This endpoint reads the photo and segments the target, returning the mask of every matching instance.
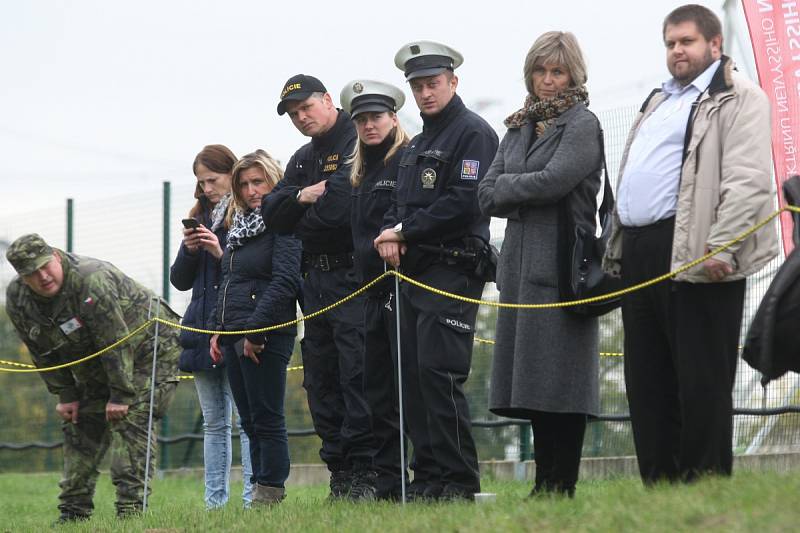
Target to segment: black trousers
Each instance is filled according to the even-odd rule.
[[[363,296],[353,299],[318,317],[304,323],[305,331],[301,345],[304,370],[304,385],[315,430],[322,440],[320,456],[331,471],[348,470],[356,466],[371,465],[375,447],[370,429],[369,412],[363,388]],[[312,268],[305,274],[303,286],[304,311],[306,315],[331,304],[354,292],[359,287],[352,270],[344,268],[328,271]]]
[[[375,451],[373,466],[378,474],[377,487],[379,496],[395,495],[400,489],[401,475],[408,476],[404,465],[401,469],[400,454],[400,438],[397,363],[396,298],[394,291],[384,287],[385,290],[368,293],[364,303],[364,323],[365,331],[364,354],[364,378],[365,396],[370,409],[372,434],[375,440]],[[427,427],[416,432],[418,439],[414,446],[413,470],[421,472],[420,476],[414,475],[419,483],[431,471],[438,471],[430,446],[429,439],[425,438]]]
[[[415,472],[415,481],[434,483],[438,480],[444,488],[460,492],[480,492],[480,484],[476,448],[472,437],[470,413],[463,387],[470,370],[477,305],[465,303],[429,292],[408,283],[403,283],[400,288],[401,339],[405,409],[410,437],[417,451],[429,440],[437,471],[426,471],[420,467],[418,456]],[[423,283],[449,292],[474,298],[480,298],[485,284],[443,264],[436,264],[412,276]]]
[[[744,279],[728,282],[710,283],[663,282],[623,297],[622,309],[625,334],[625,377],[635,445],[642,479],[647,484],[662,480],[689,481],[704,473],[730,475],[732,468],[732,393],[735,376],[745,285]],[[622,277],[626,285],[638,283],[667,272],[670,266],[674,218],[641,228],[626,228],[623,233]]]
[[[573,497],[578,478],[582,449],[588,416],[578,413],[558,413],[541,411],[533,413],[531,421],[536,468],[534,494],[559,493]]]

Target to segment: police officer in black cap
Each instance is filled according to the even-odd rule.
[[[448,46],[430,41],[416,41],[403,46],[395,56],[395,64],[404,71],[423,119],[423,132],[412,139],[399,164],[395,203],[385,219],[384,229],[374,244],[386,261],[423,283],[450,292],[476,299],[481,297],[485,279],[477,274],[480,253],[489,237],[489,220],[480,213],[476,193],[478,184],[490,166],[498,146],[497,134],[481,117],[467,109],[456,92],[458,80],[453,71],[463,62],[462,55]],[[434,294],[404,282],[400,290],[401,340],[405,390],[419,389],[421,395],[405,395],[410,438],[415,441],[415,429],[426,425],[438,472],[416,473],[411,493],[447,500],[470,499],[480,488],[477,454],[471,431],[469,408],[462,388],[470,371],[473,337],[478,306]]]
[[[353,267],[353,245],[350,227],[350,166],[345,160],[353,150],[356,138],[355,130],[348,114],[337,109],[325,87],[316,77],[300,74],[289,79],[282,89],[277,110],[279,115],[288,114],[296,128],[312,140],[294,154],[287,165],[284,177],[262,203],[262,212],[266,225],[281,233],[292,233],[302,240],[303,247],[303,312],[309,314],[342,299],[360,287]],[[315,429],[322,440],[321,457],[331,471],[330,498],[370,496],[370,491],[350,491],[364,479],[373,479],[372,467],[373,441],[369,426],[369,413],[363,393],[363,298],[355,298],[306,323],[301,345],[304,370],[304,384]]]

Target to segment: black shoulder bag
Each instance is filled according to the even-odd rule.
[[[558,244],[559,293],[561,301],[571,301],[589,298],[615,292],[621,288],[621,281],[606,274],[602,268],[602,262],[611,228],[611,213],[614,203],[613,193],[609,182],[604,150],[603,133],[601,129],[600,138],[602,161],[603,201],[596,211],[596,195],[588,199],[580,184],[562,199],[558,205],[559,239]],[[620,306],[621,302],[620,296],[591,303],[564,307],[565,311],[584,316],[601,316]],[[601,227],[600,237],[596,236],[596,217],[598,213]]]

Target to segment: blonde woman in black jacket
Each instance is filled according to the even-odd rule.
[[[291,321],[296,317],[295,304],[300,285],[300,242],[292,236],[278,235],[266,227],[261,216],[261,200],[282,177],[281,166],[262,149],[241,158],[234,168],[232,178],[232,198],[226,219],[228,230],[227,243],[222,259],[222,279],[217,302],[214,329],[233,331],[257,329]],[[255,490],[253,506],[277,504],[285,497],[284,483],[289,473],[288,438],[284,413],[286,370],[294,344],[296,326],[265,333],[216,336],[211,338],[211,355],[218,360],[224,358],[233,395],[240,414],[243,428],[249,438]]]

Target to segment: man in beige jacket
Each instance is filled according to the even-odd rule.
[[[622,276],[625,285],[635,284],[672,270],[725,243],[767,216],[774,206],[770,174],[770,109],[766,95],[759,87],[734,71],[732,60],[723,55],[720,20],[704,6],[688,5],[677,8],[665,18],[663,29],[667,66],[672,78],[647,98],[629,135],[620,170],[613,229],[604,263],[607,271]],[[746,277],[762,268],[777,252],[777,239],[773,226],[768,226],[672,280],[624,296],[622,308],[625,334],[625,377],[635,443],[641,476],[646,485],[660,480],[689,481],[705,473],[729,475],[732,469],[732,397]]]

